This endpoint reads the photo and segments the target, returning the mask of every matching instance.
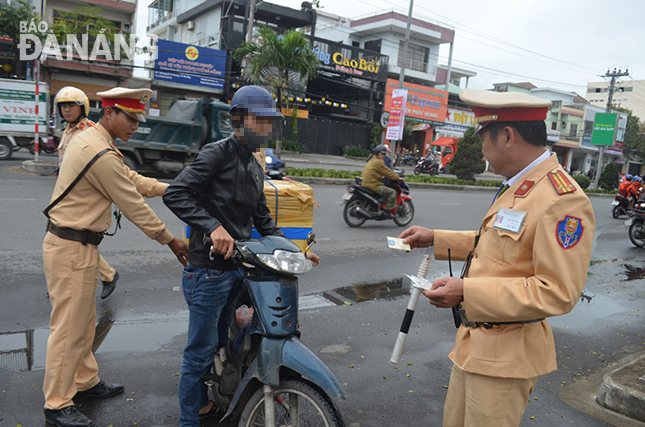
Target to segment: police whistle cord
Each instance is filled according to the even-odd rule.
[[[410,299],[408,303],[405,315],[394,347],[390,361],[397,364],[400,360],[408,333],[419,298],[421,294],[421,289],[413,286]],[[428,272],[430,261],[433,256],[434,248],[430,247],[427,254],[423,258],[416,277],[420,280],[425,278]]]

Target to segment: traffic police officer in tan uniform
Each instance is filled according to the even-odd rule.
[[[89,99],[83,91],[70,85],[59,90],[55,98],[54,103],[61,117],[68,123],[64,130],[58,148],[59,168],[67,148],[74,135],[92,127],[96,124],[87,118],[89,110]],[[168,184],[162,183],[155,179],[142,176],[126,167],[127,175],[132,180],[140,194],[147,198],[163,196]],[[119,276],[118,274],[101,255],[100,259],[99,272],[103,287],[101,294],[101,299],[105,299],[112,294],[115,289]]]
[[[462,278],[446,277],[433,281],[432,289],[422,292],[436,307],[453,307],[460,322],[455,346],[449,356],[454,363],[444,409],[443,426],[511,427],[519,425],[538,377],[557,369],[554,340],[547,317],[565,314],[573,309],[585,284],[591,254],[595,223],[592,207],[584,192],[559,164],[556,156],[546,150],[546,114],[552,102],[524,94],[495,92],[464,89],[459,97],[471,106],[481,127],[482,150],[494,172],[507,178],[485,215],[478,231],[431,230],[414,225],[399,236],[414,248],[434,246],[436,259],[465,261]]]
[[[126,217],[141,229],[149,237],[170,248],[182,264],[186,263],[187,248],[185,242],[173,236],[144,201],[127,172],[122,157],[112,142],[117,138],[127,141],[137,131],[139,121],[144,121],[145,102],[153,92],[148,89],[132,90],[121,87],[97,94],[102,97],[103,107],[99,123],[75,136],[73,143],[68,146],[52,198],[53,202],[46,210],[49,216],[48,231],[43,244],[44,267],[52,306],[50,321],[50,334],[47,344],[46,370],[43,388],[45,399],[45,417],[48,424],[60,427],[81,427],[92,426],[93,422],[78,411],[74,404],[85,399],[111,397],[124,391],[120,384],[107,384],[98,378],[98,366],[91,349],[95,331],[95,297],[100,256],[98,246],[111,222],[111,204],[116,204]],[[85,173],[65,196],[60,198],[85,168]]]

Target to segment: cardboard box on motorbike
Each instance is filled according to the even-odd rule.
[[[281,228],[287,238],[294,242],[303,252],[306,247],[306,237],[313,227],[313,208],[317,205],[313,195],[313,189],[308,185],[295,181],[266,180],[264,184],[264,192],[271,215],[277,226]],[[184,224],[184,240],[188,241],[190,234],[190,226]],[[256,239],[262,237],[253,227],[251,238]]]

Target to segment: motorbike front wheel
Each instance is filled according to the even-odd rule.
[[[361,207],[363,203],[356,197],[351,199],[346,203],[343,214],[344,219],[348,226],[353,227],[360,227],[365,223],[366,219],[364,216],[356,211],[358,207]]]
[[[416,175],[420,175],[421,173],[421,168],[417,166],[417,167],[414,168],[414,174]]]
[[[612,211],[613,218],[615,219],[619,218],[622,212],[621,213],[621,208],[618,206],[614,206],[613,210]]]
[[[399,226],[403,227],[408,225],[412,220],[414,216],[414,207],[411,200],[405,200],[403,204],[399,206],[396,212],[396,215],[393,220]]]
[[[282,380],[279,386],[274,388],[274,406],[275,426],[313,426],[340,427],[344,425],[340,413],[334,404],[324,392],[307,381],[295,378]],[[238,427],[266,426],[265,412],[264,391],[261,386],[253,395],[246,405],[239,421]]]
[[[634,221],[631,225],[629,229],[629,237],[631,241],[636,247],[643,248],[645,247],[645,227],[643,221]]]

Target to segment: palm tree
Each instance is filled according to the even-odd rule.
[[[305,35],[296,30],[290,30],[279,36],[275,31],[266,26],[259,26],[257,33],[257,42],[253,41],[245,42],[234,51],[233,57],[239,64],[248,55],[252,55],[247,68],[248,73],[252,81],[256,84],[264,84],[273,88],[277,98],[277,108],[282,111],[282,90],[288,87],[289,71],[298,73],[301,82],[307,83],[315,74],[320,64],[318,56],[313,52]],[[281,136],[276,142],[276,154],[281,155]],[[276,73],[266,72],[273,68]]]

